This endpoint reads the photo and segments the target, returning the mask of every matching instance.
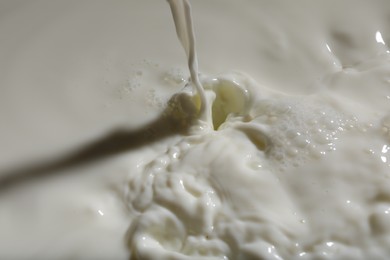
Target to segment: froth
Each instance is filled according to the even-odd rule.
[[[317,158],[327,153],[337,149],[337,143],[338,135],[354,126],[354,120],[335,110],[326,104],[319,104],[319,100],[308,97],[282,97],[278,99],[261,99],[254,110],[254,118],[253,123],[259,124],[264,128],[272,143],[271,149],[269,149],[269,156],[283,166],[298,165],[305,161],[308,157]]]
[[[212,104],[212,115],[215,129],[234,128],[245,132],[260,150],[265,151],[267,156],[275,162],[279,167],[284,168],[292,165],[297,166],[309,158],[318,158],[337,149],[338,136],[344,132],[362,128],[355,118],[337,110],[327,98],[319,96],[293,96],[276,93],[269,89],[256,83],[249,77],[243,74],[235,72],[231,72],[212,78],[202,78],[206,91],[212,91],[216,94]]]

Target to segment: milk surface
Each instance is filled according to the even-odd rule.
[[[207,127],[196,120],[200,102],[189,76],[186,54],[178,41],[170,9],[166,1],[85,1],[1,1],[0,6],[0,153],[0,258],[9,259],[330,259],[387,259],[390,254],[390,84],[389,27],[390,7],[386,1],[232,1],[191,1],[199,62],[199,79],[205,90],[212,127]]]

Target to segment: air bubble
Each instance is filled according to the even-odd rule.
[[[304,148],[305,147],[309,144],[310,144],[310,141],[303,136],[297,136],[294,140],[295,145],[300,148]]]
[[[291,157],[293,157],[297,156],[298,152],[298,149],[294,148],[290,148],[287,150],[287,154]]]
[[[180,69],[172,69],[164,73],[162,77],[165,82],[172,86],[177,86],[182,84],[184,85],[187,81],[188,75],[187,75]]]

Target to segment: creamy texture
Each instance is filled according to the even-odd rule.
[[[205,128],[195,120],[199,106],[198,100],[185,93],[191,86],[183,52],[179,45],[167,2],[157,1],[39,1],[29,2],[3,1],[0,5],[0,35],[6,36],[0,48],[0,132],[0,185],[0,258],[11,259],[263,259],[387,259],[390,254],[390,84],[390,59],[388,47],[390,5],[382,1],[193,1],[194,24],[197,34],[198,52],[201,62],[201,77],[215,130]]]

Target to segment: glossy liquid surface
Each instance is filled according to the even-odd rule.
[[[189,75],[185,56],[178,42],[169,7],[165,1],[146,1],[39,1],[29,2],[3,1],[0,5],[0,35],[6,36],[0,48],[0,173],[3,179],[0,200],[0,258],[79,259],[157,259],[387,259],[390,253],[390,213],[389,151],[390,141],[389,28],[390,6],[384,1],[193,1],[194,24],[197,34],[197,51],[201,62],[200,81],[204,86],[215,131],[190,121],[199,108],[186,93]]]

